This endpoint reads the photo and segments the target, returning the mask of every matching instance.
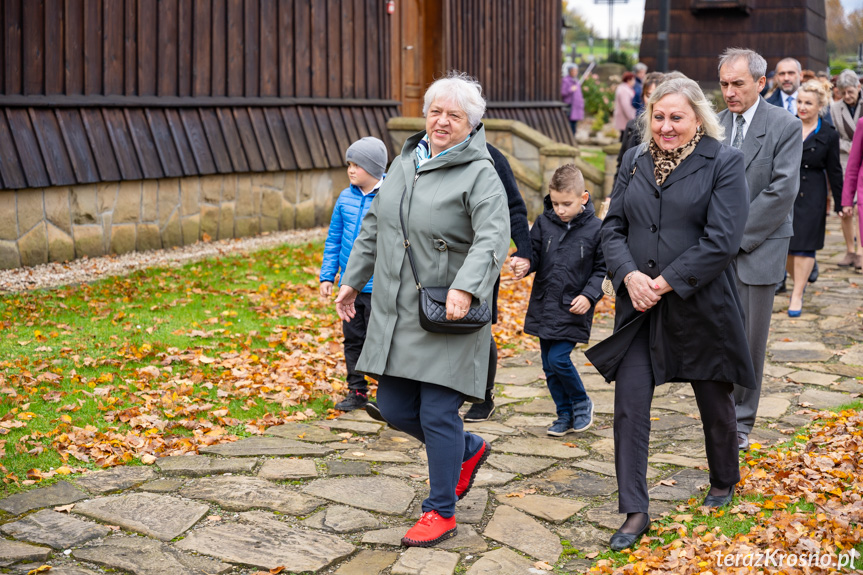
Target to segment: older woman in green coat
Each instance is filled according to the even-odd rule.
[[[454,335],[427,332],[419,325],[417,288],[405,249],[399,213],[402,200],[405,225],[416,263],[418,277],[424,286],[449,286],[446,307],[448,320],[464,318],[473,300],[489,301],[509,244],[510,231],[506,195],[487,150],[484,129],[480,121],[486,108],[479,83],[463,74],[452,73],[432,84],[423,98],[427,129],[409,138],[391,167],[363,223],[349,260],[335,306],[342,320],[349,321],[354,315],[353,302],[358,292],[374,273],[375,280],[368,333],[356,370],[378,378],[377,405],[388,422],[425,443],[429,462],[430,495],[422,504],[423,515],[401,540],[405,546],[431,546],[456,534],[455,503],[468,492],[478,469],[491,451],[484,439],[465,431],[457,411],[464,401],[484,401],[491,332],[491,324],[474,333]]]

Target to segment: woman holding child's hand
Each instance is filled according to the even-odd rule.
[[[446,318],[455,319],[465,317],[474,300],[492,302],[494,286],[509,245],[511,231],[507,197],[486,143],[482,117],[486,107],[479,82],[463,74],[451,73],[431,84],[424,97],[425,130],[408,138],[399,156],[394,160],[355,241],[336,302],[337,313],[346,321],[355,316],[354,299],[358,287],[365,284],[374,271],[375,280],[368,332],[356,369],[378,378],[377,408],[389,424],[425,443],[429,472],[429,495],[421,504],[423,515],[402,537],[402,545],[429,547],[456,535],[456,502],[470,491],[478,470],[491,453],[488,442],[464,429],[458,410],[467,398],[479,403],[485,399],[490,356],[491,323],[473,333],[431,333],[420,325],[417,275],[426,286],[447,286]],[[409,236],[413,259],[405,251],[405,235]]]
[[[732,393],[734,384],[754,389],[755,378],[744,329],[743,314],[732,263],[739,250],[750,203],[741,151],[722,144],[722,126],[698,85],[685,77],[663,81],[653,92],[641,117],[643,144],[626,152],[602,228],[602,248],[616,293],[614,334],[585,353],[607,381],[615,381],[614,427],[615,461],[620,510],[628,518],[610,540],[612,550],[622,550],[638,542],[650,528],[648,488],[646,478],[652,400],[655,387],[666,382],[691,382],[703,424],[711,488],[703,504],[711,508],[730,504],[739,477],[735,406]]]

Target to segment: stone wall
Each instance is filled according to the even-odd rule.
[[[256,174],[235,174],[173,179],[132,181],[8,191],[0,191],[0,268],[5,269],[80,258],[172,247],[191,244],[203,240],[244,237],[272,231],[314,227],[328,223],[337,194],[348,185],[346,170],[339,168]]]

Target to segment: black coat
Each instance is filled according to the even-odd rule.
[[[528,273],[536,272],[524,326],[525,333],[549,340],[563,340],[581,343],[589,341],[595,304],[603,297],[602,284],[606,271],[599,235],[601,221],[597,218],[592,204],[588,202],[584,211],[575,218],[568,227],[552,209],[550,198],[546,196],[544,200],[545,210],[537,219],[530,231],[532,247],[531,267]],[[583,294],[591,303],[589,311],[582,315],[574,314],[569,311],[573,298]]]
[[[668,177],[661,188],[655,183],[653,159],[640,146],[627,151],[601,232],[603,253],[617,294],[614,334],[585,353],[608,382],[615,379],[617,368],[642,322],[649,321],[651,358],[655,382],[708,380],[732,382],[747,388],[755,388],[755,378],[744,328],[744,311],[737,290],[732,260],[739,250],[748,214],[749,198],[742,152],[706,136]],[[623,283],[624,276],[636,269],[656,279],[660,274],[674,290],[662,296],[658,304],[643,314],[635,310]],[[634,173],[628,168],[639,152]]]
[[[506,192],[509,213],[511,238],[517,250],[511,257],[521,257],[530,259],[531,247],[529,231],[530,227],[527,218],[527,209],[511,167],[505,156],[496,148],[487,142],[487,148],[492,158],[496,172],[502,183]],[[497,305],[500,282],[500,276],[498,276],[494,288],[492,306],[492,323],[496,324],[498,320],[498,312]]]
[[[826,222],[826,204],[829,182],[836,208],[841,211],[841,195],[843,183],[843,173],[840,161],[839,132],[824,120],[817,133],[811,133],[804,142],[800,170],[800,181],[799,190],[794,204],[793,219],[794,234],[791,239],[789,249],[793,251],[813,251],[822,249],[824,245]]]

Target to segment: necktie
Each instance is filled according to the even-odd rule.
[[[794,96],[789,96],[787,99],[786,104],[786,108],[790,113],[795,114],[795,112],[793,104],[794,100]]]
[[[743,133],[743,127],[745,123],[745,119],[742,115],[738,115],[736,119],[736,129],[734,139],[731,145],[739,150],[742,146],[744,134]]]

